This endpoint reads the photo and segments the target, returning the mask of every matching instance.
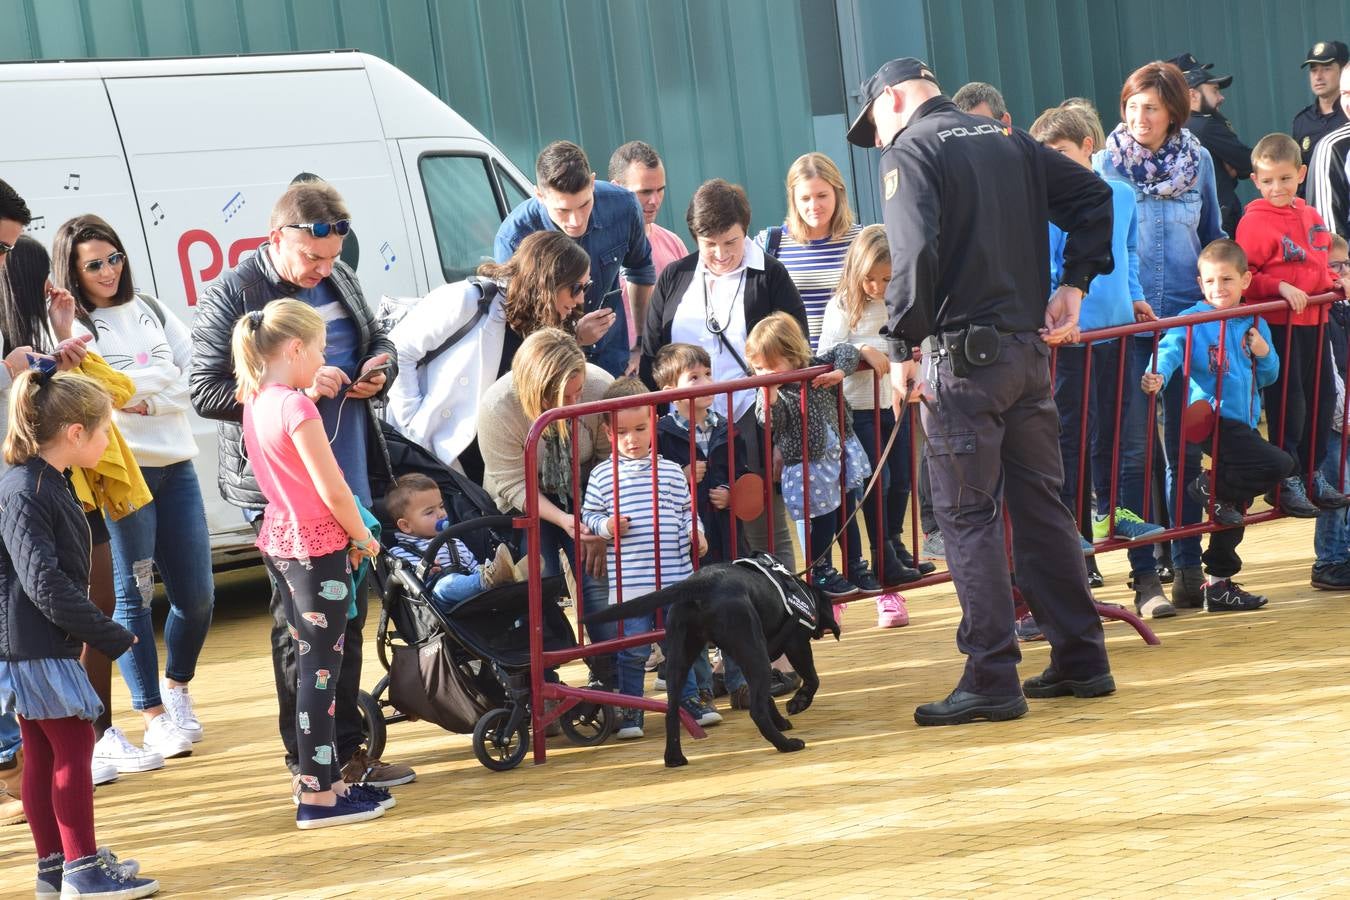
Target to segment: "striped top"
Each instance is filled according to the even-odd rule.
[[[777,258],[785,267],[799,291],[804,304],[809,327],[809,338],[812,351],[816,352],[826,306],[830,298],[838,288],[845,256],[851,243],[861,230],[861,226],[855,223],[841,239],[824,238],[803,244],[794,239],[785,225],[778,226],[782,236]],[[765,229],[756,236],[755,242],[766,248],[770,229]]]
[[[619,514],[630,519],[628,533],[620,537],[623,597],[619,598],[614,545],[605,522],[616,510],[612,460],[604,460],[592,470],[582,509],[582,519],[591,531],[611,538],[607,556],[609,577],[610,603],[633,599],[682,580],[693,574],[691,555],[692,533],[695,523],[688,483],[679,465],[662,457],[657,458],[659,483],[655,516],[653,511],[651,458],[630,459],[620,457],[618,461],[619,490],[617,503]],[[657,580],[658,551],[660,567],[660,585]],[[659,517],[659,552],[656,525]]]
[[[851,330],[840,297],[836,294],[830,300],[825,311],[817,354],[824,354],[837,344],[848,343],[858,348],[871,347],[885,354],[890,351],[887,342],[880,332],[888,319],[888,310],[884,301],[871,301],[866,304],[857,326]],[[844,398],[854,410],[871,410],[875,408],[874,371],[869,367],[860,367],[854,374],[847,376],[843,383]],[[882,376],[881,399],[883,407],[891,406],[892,390],[890,379]]]

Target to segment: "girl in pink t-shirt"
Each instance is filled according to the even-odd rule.
[[[296,816],[298,828],[309,829],[366,820],[383,814],[381,799],[362,786],[343,783],[334,745],[334,691],[341,668],[354,562],[380,552],[333,454],[314,401],[305,391],[324,362],[326,328],[322,317],[306,302],[277,300],[241,318],[233,329],[232,346],[239,401],[244,404],[242,433],[254,475],[268,502],[256,546],[281,594],[295,651],[298,671],[297,716],[300,801]]]

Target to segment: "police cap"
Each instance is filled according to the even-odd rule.
[[[1233,75],[1216,76],[1210,72],[1214,64],[1212,63],[1200,64],[1191,53],[1184,53],[1166,60],[1181,69],[1189,87],[1194,89],[1205,83],[1212,83],[1221,89],[1225,89],[1233,82]]]
[[[860,88],[860,111],[847,132],[847,141],[861,147],[873,147],[875,143],[875,126],[870,113],[871,104],[883,93],[886,87],[915,79],[925,79],[936,85],[937,81],[927,64],[917,58],[907,57],[892,60],[882,65],[870,78],[863,82]]]
[[[1306,58],[1300,67],[1306,67],[1312,64],[1323,64],[1334,63],[1344,66],[1350,62],[1350,50],[1344,42],[1334,40],[1332,41],[1319,41],[1310,48]]]

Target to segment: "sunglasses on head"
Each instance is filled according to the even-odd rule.
[[[126,254],[122,252],[115,252],[104,259],[94,259],[81,264],[81,269],[86,272],[91,273],[97,273],[103,269],[105,264],[110,267],[117,267],[122,265],[126,259]]]
[[[593,284],[593,280],[587,280],[585,283],[579,282],[571,284],[569,288],[572,297],[575,298],[584,294],[589,291]]]
[[[298,223],[284,225],[283,228],[289,228],[307,230],[316,238],[324,238],[334,233],[340,236],[346,236],[350,230],[350,221],[346,219],[341,219],[334,222]]]

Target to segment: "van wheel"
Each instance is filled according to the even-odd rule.
[[[383,710],[378,701],[368,692],[363,690],[358,692],[357,700],[365,746],[370,757],[378,759],[385,748],[387,737],[387,726]]]

